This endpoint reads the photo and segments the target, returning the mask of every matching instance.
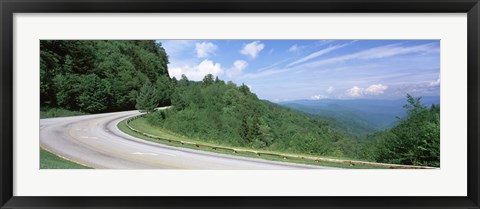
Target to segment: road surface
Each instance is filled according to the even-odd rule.
[[[139,114],[139,111],[128,111],[121,112],[69,117],[42,119],[40,121],[40,146],[60,156],[83,165],[99,169],[236,169],[240,170],[247,169],[313,169],[330,168],[325,167],[270,161],[261,159],[241,157],[183,148],[173,147],[139,139],[124,133],[117,128],[117,124],[121,121],[129,117]]]

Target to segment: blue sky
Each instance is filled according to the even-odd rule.
[[[201,80],[208,72],[226,81],[232,81],[238,84],[245,83],[259,98],[277,102],[304,99],[395,99],[405,97],[407,92],[415,96],[440,96],[440,40],[434,40],[158,40],[166,50],[170,60],[169,69],[170,76],[179,78],[183,73],[191,80]]]

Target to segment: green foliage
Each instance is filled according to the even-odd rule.
[[[77,96],[78,105],[81,111],[90,112],[102,112],[108,109],[108,99],[111,98],[111,84],[105,79],[100,79],[97,75],[93,74],[89,74],[85,76],[81,76],[82,79],[78,88],[80,91],[78,97]]]
[[[154,96],[160,105],[169,105],[173,89],[167,72],[168,57],[160,44],[150,40],[130,41],[97,41],[43,40],[40,43],[40,85],[41,107],[48,108],[62,108],[74,111],[82,111],[92,113],[127,110],[134,109],[136,104],[140,89],[147,80],[155,84],[159,94]]]
[[[352,157],[354,153],[349,150],[350,145],[346,135],[332,127],[329,121],[314,117],[265,101],[259,100],[255,94],[251,93],[250,89],[245,85],[238,86],[231,82],[226,83],[207,75],[202,82],[191,82],[184,75],[178,83],[172,96],[172,108],[167,110],[155,112],[146,117],[147,121],[154,126],[181,134],[193,139],[200,139],[212,143],[228,146],[237,146],[256,149],[331,156],[348,156]]]
[[[407,104],[403,107],[407,109],[408,116],[404,119],[399,119],[399,124],[391,129],[387,131],[379,133],[369,139],[373,145],[373,149],[369,155],[379,162],[413,165],[429,166],[440,167],[440,105],[432,105],[429,109],[420,102],[421,98],[415,98],[407,94]]]
[[[215,82],[213,78],[213,75],[211,74],[209,74],[205,76],[203,80],[203,84],[206,85],[210,85],[214,83]],[[218,80],[218,77],[217,78]]]
[[[154,110],[158,105],[158,96],[156,88],[155,88],[148,79],[141,88],[138,96],[136,100],[136,108],[141,111],[149,113],[154,111]]]
[[[363,140],[339,130],[332,120],[305,114],[265,101],[259,100],[255,94],[245,85],[238,86],[231,82],[222,82],[207,74],[202,82],[192,82],[184,75],[175,87],[171,102],[174,108],[148,115],[146,119],[151,125],[178,133],[190,138],[227,146],[237,146],[255,149],[294,153],[375,161],[388,163],[439,166],[439,105],[433,105],[430,109],[422,105],[419,98],[414,98],[408,95],[406,106],[408,116],[404,119],[399,119],[398,125],[389,130],[372,134]]]
[[[156,95],[159,103],[159,106],[169,106],[171,103],[170,99],[172,95],[175,88],[174,84],[173,84],[167,76],[162,76],[158,77],[155,83],[155,87],[157,91]]]
[[[40,149],[40,168],[43,169],[90,169],[90,168],[64,159],[57,156],[43,149]]]
[[[40,111],[40,117],[41,119],[46,118],[62,117],[75,116],[84,115],[87,113],[76,111],[72,111],[64,109],[58,108],[42,108]]]

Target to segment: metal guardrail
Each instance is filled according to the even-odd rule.
[[[419,166],[408,165],[392,164],[380,163],[363,161],[347,160],[336,159],[320,157],[315,157],[296,155],[282,154],[260,151],[233,148],[220,146],[216,146],[204,144],[172,139],[156,136],[151,134],[145,133],[130,126],[129,123],[132,121],[145,116],[147,114],[142,114],[130,118],[126,120],[126,126],[131,130],[137,133],[147,137],[168,142],[173,143],[178,143],[184,145],[189,145],[197,147],[201,147],[210,148],[214,150],[223,150],[230,151],[236,153],[241,153],[254,154],[258,156],[262,155],[266,155],[284,158],[285,159],[297,159],[308,160],[318,162],[325,162],[340,163],[352,166],[359,165],[374,166],[392,169],[435,169],[435,167]]]

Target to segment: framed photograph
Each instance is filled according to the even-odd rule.
[[[0,208],[316,208],[479,208],[478,101],[479,79],[479,0],[453,1],[321,1],[262,0],[253,2],[192,0],[180,1],[99,1],[77,2],[41,1],[1,1],[2,20],[1,47],[1,124]]]

